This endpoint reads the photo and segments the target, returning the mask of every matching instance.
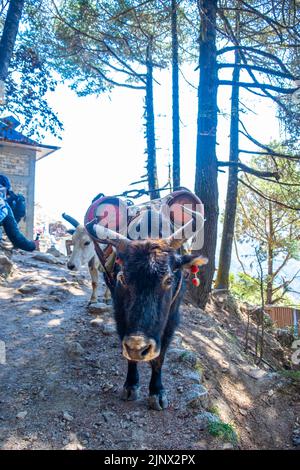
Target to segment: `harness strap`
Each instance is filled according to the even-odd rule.
[[[182,286],[183,279],[183,275],[181,271],[180,276],[180,277],[176,290],[172,299],[170,307],[171,307],[177,298],[179,294],[180,290]]]

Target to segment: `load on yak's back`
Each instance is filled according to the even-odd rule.
[[[95,221],[102,226],[106,228],[122,235],[126,235],[129,239],[134,240],[150,238],[154,239],[165,238],[178,229],[185,226],[186,236],[187,240],[193,238],[193,249],[201,250],[203,243],[202,238],[203,234],[204,210],[203,205],[198,197],[191,192],[185,189],[174,192],[163,198],[136,205],[116,197],[103,196],[93,201],[85,216],[85,225],[89,224],[91,221]],[[188,224],[191,220],[193,223]]]

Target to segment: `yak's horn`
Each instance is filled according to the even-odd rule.
[[[80,225],[80,224],[77,220],[70,216],[65,213],[63,213],[62,216],[63,218],[76,228],[76,227]]]
[[[127,245],[131,241],[126,237],[97,223],[97,219],[94,219],[85,226],[87,230],[92,236],[97,238],[100,242],[110,244],[114,246],[119,247],[121,243]]]
[[[203,228],[204,221],[204,217],[199,213],[193,213],[196,214],[196,219],[192,218],[184,225],[174,232],[171,236],[167,238],[167,241],[170,246],[175,249],[179,249],[185,242],[193,236],[196,234],[193,231],[193,226],[198,220],[197,232]]]

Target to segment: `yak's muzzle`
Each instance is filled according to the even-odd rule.
[[[123,351],[123,355],[129,360],[136,361],[150,361],[156,358],[160,353],[160,349],[159,349],[155,340],[147,338],[143,335],[128,335],[130,336],[125,336],[122,342]]]

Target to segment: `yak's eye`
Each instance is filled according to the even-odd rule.
[[[162,282],[162,286],[167,289],[171,287],[172,285],[173,280],[172,276],[167,275],[167,276],[164,277]]]
[[[88,246],[91,242],[90,241],[86,241],[84,244],[84,246]]]
[[[117,281],[119,282],[125,287],[127,286],[124,274],[121,270],[117,275]]]

